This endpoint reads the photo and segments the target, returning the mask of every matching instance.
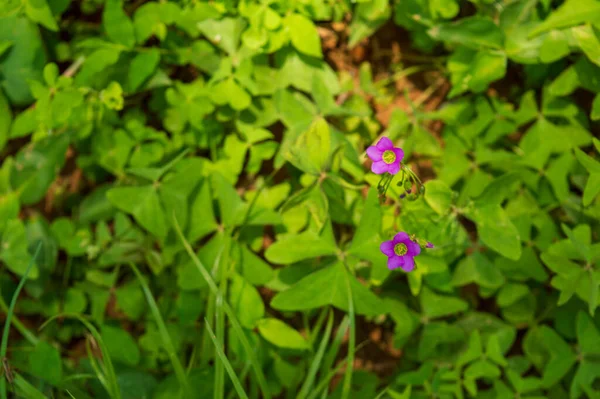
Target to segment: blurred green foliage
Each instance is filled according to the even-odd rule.
[[[26,283],[15,308],[0,394],[32,398],[292,398],[600,398],[600,315],[597,311],[600,269],[600,0],[499,0],[245,0],[239,1],[3,0],[0,5],[0,302],[5,313],[20,279]],[[392,184],[387,204],[381,205],[375,189],[378,178],[369,172],[363,151],[384,134],[405,150],[406,161],[426,180],[424,196],[411,202],[400,199],[403,189]],[[433,241],[435,248],[417,257],[414,272],[388,271],[378,244],[401,229]],[[404,42],[402,50],[420,56],[382,63],[368,58],[375,42],[389,47],[390,31]],[[437,79],[417,97],[397,91],[396,82],[424,75],[425,70]],[[351,52],[353,48],[370,49],[363,64],[339,69],[327,55]],[[390,340],[377,352],[367,336],[374,328]],[[357,367],[372,353],[379,353],[374,367]],[[424,106],[433,95],[444,101],[433,110]],[[377,363],[396,362],[390,372],[378,372]],[[393,108],[384,124],[375,112]],[[406,110],[394,106],[395,98],[407,102]],[[328,35],[337,38],[334,46],[326,45]],[[447,95],[439,90],[448,81]]]

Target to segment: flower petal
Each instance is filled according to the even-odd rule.
[[[403,257],[397,256],[393,256],[388,258],[388,262],[387,263],[388,269],[393,270],[398,268],[399,267],[403,267],[404,269],[404,261]]]
[[[388,165],[388,172],[393,175],[397,174],[399,172],[400,168],[400,163],[397,159],[394,163]]]
[[[373,163],[371,167],[372,172],[376,174],[382,174],[387,172],[389,167],[390,166],[383,161],[378,161]]]
[[[389,257],[391,256],[395,256],[394,249],[394,243],[391,239],[390,241],[385,241],[381,243],[380,248],[381,252],[384,254]]]
[[[399,232],[394,236],[393,241],[395,244],[398,243],[403,242],[410,241],[409,235],[405,232]]]
[[[434,248],[434,244],[430,242],[427,242],[427,243],[426,247],[429,248]]]
[[[402,268],[405,272],[409,272],[413,270],[415,266],[414,259],[412,256],[405,255],[403,258],[403,263]]]
[[[404,151],[400,148],[394,148],[393,150],[396,155],[396,159],[399,163],[400,162],[403,160],[404,156]]]
[[[383,151],[379,150],[376,146],[371,146],[367,148],[367,154],[370,159],[374,161],[381,161],[382,157]]]
[[[418,244],[411,241],[407,243],[408,250],[407,254],[414,257],[415,256],[419,255],[421,251],[421,247]]]
[[[394,149],[392,141],[388,138],[386,137],[382,137],[378,142],[376,145],[377,149],[382,150],[380,151],[392,150]]]

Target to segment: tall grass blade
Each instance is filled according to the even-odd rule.
[[[327,375],[328,370],[332,368],[338,353],[341,347],[345,334],[348,329],[350,324],[350,320],[348,316],[349,315],[345,315],[340,324],[336,334],[332,343],[326,355],[321,368],[321,375]],[[319,384],[323,383],[328,384],[330,376],[329,378],[324,378]],[[322,399],[327,399],[327,390],[325,390],[322,395]]]
[[[174,346],[158,307],[148,286],[141,273],[134,264],[130,263],[130,266],[136,275],[141,286],[149,306],[158,328],[163,345],[168,355],[178,380],[184,393],[184,397],[190,397],[191,393],[184,367],[178,357]]]
[[[346,272],[346,279],[348,295],[348,307],[349,311],[348,313],[350,324],[348,350],[345,375],[344,378],[341,399],[348,399],[350,394],[352,379],[353,375],[356,340],[355,317],[354,304],[350,281],[351,276]]]
[[[40,241],[28,265],[24,274],[20,280],[10,302],[7,312],[0,345],[0,360],[2,360],[6,357],[7,351],[10,328],[15,306],[19,295],[36,260],[41,248],[42,244]],[[5,399],[7,398],[6,383],[6,378],[0,378],[0,398]]]
[[[301,388],[297,397],[299,399],[304,399],[311,390],[316,377],[318,371],[324,356],[331,334],[333,323],[333,312],[330,311],[327,323],[324,334],[318,349],[311,364],[309,369],[308,374]]]
[[[271,399],[270,391],[265,377],[252,346],[246,336],[235,314],[227,301],[223,298],[223,308],[229,319],[236,335],[242,344],[248,356],[257,379],[264,399]],[[219,295],[218,287],[211,276],[196,255],[189,243],[185,238],[178,222],[173,215],[173,224],[176,231],[185,248],[193,262],[207,283],[212,292],[216,295]]]
[[[215,347],[216,353],[223,365],[231,379],[235,389],[239,397],[243,399],[249,399],[229,361],[226,356],[221,346],[213,332],[207,319],[205,319],[206,327],[209,333],[209,335]]]
[[[77,320],[83,324],[96,341],[102,355],[103,372],[100,370],[97,371],[102,378],[100,381],[104,381],[103,385],[112,399],[121,399],[121,394],[116,375],[109,353],[108,349],[97,329],[87,320],[78,314],[59,314],[54,316],[53,316],[43,323],[39,330],[43,329],[51,322],[59,318],[71,318]],[[92,355],[89,362],[94,362],[95,360]]]

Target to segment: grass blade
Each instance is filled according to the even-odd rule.
[[[174,346],[163,319],[152,294],[145,280],[140,272],[134,264],[130,264],[139,281],[153,316],[157,325],[162,342],[171,362],[178,380],[185,394],[185,397],[190,397],[191,393],[184,368],[178,357]]]
[[[342,320],[332,343],[323,363],[321,370],[321,375],[327,375],[327,371],[332,368],[343,341],[343,339],[349,327],[350,321],[348,316],[346,314]],[[333,375],[328,378],[324,378],[319,384],[319,385],[323,383],[327,384],[329,380]],[[327,389],[323,393],[322,398],[325,399],[327,398]]]
[[[262,394],[265,399],[271,399],[270,391],[264,374],[252,347],[245,334],[231,307],[225,299],[223,299],[223,309],[228,316],[235,333],[242,344],[248,356],[254,372],[258,381]],[[218,287],[211,276],[196,255],[189,243],[185,238],[183,234],[180,226],[175,217],[173,217],[173,224],[176,232],[193,262],[207,283],[210,289],[215,295],[219,295]]]
[[[348,350],[345,375],[344,378],[341,399],[348,399],[350,393],[353,373],[356,342],[355,319],[354,304],[350,281],[351,276],[346,272],[346,279],[348,294],[348,307],[349,311],[348,314],[350,322]]]
[[[323,337],[309,369],[308,374],[303,384],[297,397],[299,399],[304,399],[308,393],[311,389],[325,353],[331,334],[333,323],[333,312],[330,311],[327,323]]]
[[[215,347],[216,353],[223,365],[231,379],[235,389],[237,392],[239,397],[243,399],[249,399],[243,388],[237,376],[225,354],[221,346],[213,332],[207,319],[205,319],[206,327],[209,333],[209,335]]]
[[[30,399],[47,399],[47,396],[39,391],[18,373],[15,373],[14,383],[15,389],[23,393],[23,397]]]
[[[7,311],[0,347],[0,359],[4,359],[7,353],[8,339],[12,319],[17,300],[19,295],[36,260],[41,248],[42,244],[41,241],[37,247],[32,258],[31,259],[24,274],[20,280],[14,293]],[[0,398],[5,399],[7,398],[6,385],[6,378],[0,378]]]
[[[39,330],[43,329],[51,322],[59,318],[71,318],[77,320],[83,324],[92,335],[99,347],[102,357],[104,371],[104,375],[102,375],[100,381],[104,381],[104,385],[111,398],[116,399],[121,399],[120,387],[119,388],[114,367],[110,358],[108,349],[97,329],[89,321],[77,314],[59,314],[50,318],[45,322],[42,325]],[[95,361],[95,359],[90,359],[91,363]]]

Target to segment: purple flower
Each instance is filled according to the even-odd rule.
[[[387,267],[391,270],[401,267],[404,271],[409,272],[415,268],[414,257],[420,254],[421,248],[418,244],[412,241],[406,232],[399,232],[392,240],[383,242],[380,247],[381,252],[388,257]]]
[[[400,169],[400,163],[404,157],[404,153],[402,149],[395,147],[390,139],[386,137],[382,137],[375,146],[371,146],[367,148],[367,154],[373,162],[371,169],[374,174],[382,174],[387,172],[393,175],[397,174]]]
[[[426,247],[429,248],[434,248],[434,247],[433,243],[429,242],[427,242]]]

